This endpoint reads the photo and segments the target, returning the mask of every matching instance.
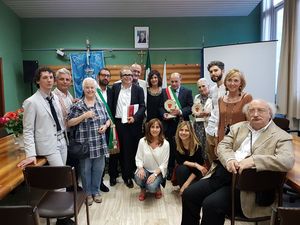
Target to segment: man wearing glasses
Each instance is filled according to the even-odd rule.
[[[116,83],[112,86],[113,102],[112,114],[115,116],[115,122],[119,139],[120,147],[120,160],[121,164],[122,176],[124,182],[128,188],[133,188],[133,183],[132,179],[134,174],[135,168],[135,157],[139,140],[142,134],[142,125],[146,110],[144,98],[144,93],[142,88],[136,85],[132,85],[133,83],[133,73],[129,67],[125,67],[121,69],[120,73],[121,83]]]
[[[111,79],[111,74],[109,69],[107,68],[101,68],[99,72],[97,78],[97,80],[99,84],[100,90],[104,100],[107,104],[110,110],[112,109],[112,92],[111,88],[107,87]],[[113,167],[113,171],[115,171],[116,175],[113,176],[115,181],[117,176],[117,168],[118,158],[118,154],[114,154],[116,155],[110,155],[109,162],[109,171],[110,177],[112,180],[111,171],[111,167]],[[100,190],[104,192],[109,192],[109,188],[103,183],[103,178],[105,174],[104,170],[103,175],[101,181]],[[110,129],[106,129],[106,137],[107,145],[109,140]],[[113,186],[117,183],[116,182],[110,182],[110,185]]]

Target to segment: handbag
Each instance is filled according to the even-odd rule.
[[[84,159],[89,157],[90,156],[89,143],[89,136],[87,137],[87,141],[86,141],[83,143],[82,143],[75,141],[74,134],[76,129],[73,128],[70,133],[70,142],[68,146],[68,154],[71,158],[76,159]],[[90,127],[89,123],[87,123],[88,129],[88,135],[89,133]]]
[[[71,141],[68,147],[68,154],[71,158],[78,159],[84,159],[89,157],[90,155],[89,147],[89,143],[87,142],[82,143],[78,142],[74,141],[76,140],[71,140]]]

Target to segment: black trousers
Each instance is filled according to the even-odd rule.
[[[116,128],[117,130],[120,143],[120,158],[122,177],[124,181],[125,181],[134,177],[134,171],[136,170],[135,161],[135,156],[137,151],[138,143],[141,137],[142,133],[142,123],[134,122],[136,123],[130,124],[126,124],[128,123],[123,124],[120,119],[115,120],[116,124]]]
[[[120,153],[116,153],[118,154],[110,154],[109,159],[109,161],[108,172],[111,179],[115,179],[119,176],[118,165],[120,158]]]
[[[192,184],[183,192],[182,199],[182,218],[181,225],[199,225],[200,217],[200,211],[202,207],[202,214],[201,225],[223,225],[225,221],[225,215],[230,213],[231,201],[231,179],[232,175],[219,163],[214,174],[210,178],[202,179]],[[238,197],[236,204],[240,210],[240,201]]]
[[[163,123],[164,129],[164,133],[166,138],[169,143],[170,147],[169,159],[168,163],[168,167],[169,173],[172,173],[175,166],[175,157],[176,147],[175,136],[179,120],[178,118],[174,118],[176,119],[164,120]]]
[[[191,174],[191,172],[188,166],[184,165],[178,165],[176,168],[176,172],[175,170],[176,175],[176,179],[179,186],[182,187],[183,185],[187,180]],[[202,178],[202,176],[200,177],[196,177],[190,185],[191,185],[201,178]]]

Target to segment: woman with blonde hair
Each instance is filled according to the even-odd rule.
[[[184,121],[179,124],[177,128],[175,137],[176,145],[176,150],[175,157],[178,165],[176,166],[175,173],[176,178],[177,182],[180,187],[180,194],[182,194],[185,189],[193,182],[200,179],[207,173],[207,169],[204,166],[204,160],[202,154],[202,149],[198,139],[192,126],[189,121]]]
[[[138,198],[140,201],[144,201],[146,197],[146,191],[151,193],[155,193],[155,198],[159,200],[162,196],[162,193],[160,187],[166,176],[169,154],[170,149],[168,141],[164,137],[163,132],[163,128],[162,124],[159,119],[154,118],[149,121],[146,125],[145,133],[145,137],[141,138],[139,142],[137,151],[135,159],[137,168],[134,179],[137,185],[140,186],[141,190]]]
[[[219,107],[219,118],[218,133],[217,142],[219,143],[230,130],[230,126],[234,124],[242,121],[246,121],[246,116],[243,112],[243,107],[252,100],[252,96],[249,94],[243,91],[246,85],[246,81],[244,75],[237,69],[231,69],[226,75],[224,80],[224,84],[226,89],[226,93],[225,96],[220,97],[218,101]]]

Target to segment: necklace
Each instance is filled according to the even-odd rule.
[[[162,90],[162,88],[160,87],[156,90],[151,89],[153,88],[148,88],[148,93],[153,96],[157,96],[161,94]]]

